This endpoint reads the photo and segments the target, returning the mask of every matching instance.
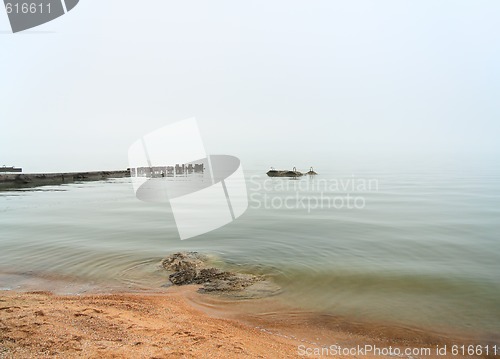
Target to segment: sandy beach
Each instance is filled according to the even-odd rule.
[[[405,355],[404,348],[435,348],[446,343],[433,336],[410,329],[348,325],[342,321],[324,320],[311,313],[272,313],[272,299],[239,301],[198,293],[197,286],[170,287],[165,293],[141,293],[70,295],[65,296],[44,292],[0,291],[0,358],[80,357],[93,358],[277,358],[310,357],[327,357],[350,358],[378,358],[395,356],[372,353],[363,353],[356,355],[339,355],[331,349],[318,352],[327,340],[343,348],[371,345],[378,348],[401,348],[404,358],[457,358],[462,356],[443,355]],[[271,312],[253,316],[251,307],[268,306]]]
[[[152,294],[145,295],[123,294],[88,296],[58,296],[45,292],[18,293],[12,292],[2,292],[0,301],[0,354],[1,358],[78,357],[110,358],[123,357],[168,358],[199,357],[249,357],[256,358],[269,357],[269,353],[275,353],[277,357],[293,357],[296,351],[296,345],[293,340],[272,336],[266,333],[233,321],[212,318],[186,303],[185,289],[168,295]]]

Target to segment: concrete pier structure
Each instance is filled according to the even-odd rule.
[[[62,173],[47,173],[25,174],[16,174],[12,173],[0,174],[0,190],[5,190],[9,189],[34,187],[46,185],[54,185],[79,181],[93,181],[104,180],[110,178],[115,178],[130,177],[130,170],[120,170],[118,171],[104,171],[84,172]]]

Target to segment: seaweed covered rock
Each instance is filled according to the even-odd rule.
[[[199,267],[204,267],[206,262],[209,261],[207,257],[196,252],[179,252],[171,255],[166,258],[162,261],[162,266],[167,270],[176,272],[189,269],[195,269]]]
[[[185,270],[181,270],[170,275],[169,279],[173,284],[178,285],[189,284],[193,283],[196,277],[196,271],[192,269],[187,269]]]
[[[175,272],[169,275],[169,279],[172,284],[177,285],[198,284],[202,285],[201,291],[210,292],[217,292],[236,291],[241,290],[259,281],[265,280],[260,276],[223,271],[217,268],[208,266],[208,258],[196,252],[178,252],[169,256],[162,261],[162,265],[166,270]]]

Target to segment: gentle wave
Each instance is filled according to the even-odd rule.
[[[169,253],[181,250],[193,250],[216,255],[221,266],[268,275],[282,287],[282,298],[305,309],[375,319],[381,318],[416,326],[448,326],[477,331],[500,332],[500,279],[500,245],[496,235],[500,232],[500,196],[498,174],[486,172],[468,174],[448,172],[443,174],[378,172],[374,171],[365,175],[377,177],[380,186],[377,191],[360,192],[366,201],[364,209],[304,208],[249,208],[243,216],[223,228],[186,241],[180,241],[169,205],[149,204],[136,200],[128,178],[0,193],[0,271],[44,273],[74,277],[84,281],[115,284],[130,288],[156,288],[166,284],[168,277],[158,264]],[[269,191],[261,190],[260,195],[283,199],[298,193],[292,189],[273,188]],[[265,176],[249,177],[249,189],[268,180]],[[298,194],[317,198],[322,191],[308,190]],[[331,179],[335,175],[327,173],[316,178]],[[306,177],[302,181],[315,181]]]

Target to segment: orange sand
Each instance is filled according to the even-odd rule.
[[[225,303],[228,309],[225,313],[221,308],[221,302],[206,295],[198,294],[194,286],[168,289],[167,293],[145,294],[112,294],[59,296],[46,292],[36,292],[24,293],[8,291],[0,291],[0,358],[42,358],[46,357],[127,358],[281,358],[300,357],[299,346],[312,350],[319,347],[314,337],[318,335],[344,347],[369,344],[385,347],[391,346],[408,347],[436,347],[432,339],[417,333],[409,342],[407,333],[401,337],[395,334],[389,339],[372,328],[363,333],[355,329],[340,325],[314,328],[314,322],[302,316],[271,314],[265,316],[237,314],[238,305],[259,305],[259,300]],[[427,358],[459,357],[434,355]],[[358,357],[381,358],[381,356],[367,355]],[[334,356],[345,358],[355,358],[355,356]],[[412,356],[420,359],[424,356]]]

